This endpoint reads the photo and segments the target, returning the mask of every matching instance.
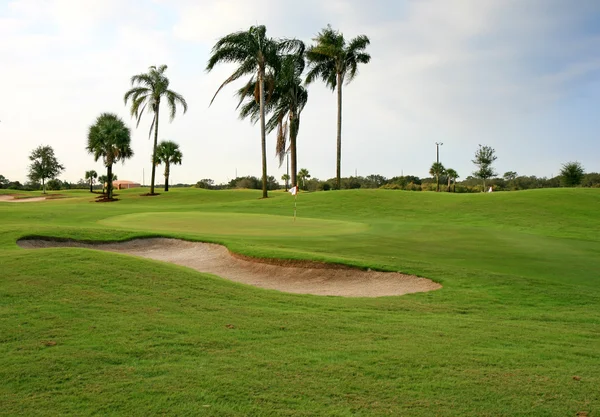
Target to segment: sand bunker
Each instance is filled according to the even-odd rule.
[[[22,203],[37,202],[46,200],[46,197],[42,197],[22,198],[15,198],[14,196],[10,195],[0,195],[0,202]]]
[[[59,247],[79,247],[128,254],[173,263],[192,268],[198,271],[209,273],[234,281],[259,287],[291,293],[351,297],[374,297],[399,295],[436,290],[443,286],[428,279],[398,273],[367,271],[314,262],[295,262],[283,261],[278,265],[262,260],[252,260],[231,254],[225,247],[219,245],[162,238],[139,239],[121,243],[88,244],[71,241],[31,240],[20,240],[16,243],[24,249]]]

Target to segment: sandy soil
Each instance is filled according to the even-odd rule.
[[[392,296],[440,289],[442,286],[428,279],[398,273],[386,272],[364,271],[358,269],[327,267],[322,264],[303,261],[295,264],[286,260],[285,265],[276,265],[232,255],[225,247],[219,245],[161,238],[139,239],[123,243],[87,244],[72,241],[64,242],[45,240],[21,240],[16,243],[21,247],[27,249],[57,247],[78,247],[123,253],[178,264],[234,281],[259,287],[291,293],[350,297],[369,297]]]
[[[45,201],[47,197],[40,197],[24,198],[16,199],[14,196],[10,195],[0,195],[0,202],[22,203],[34,202]]]

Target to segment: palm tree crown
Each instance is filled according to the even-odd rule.
[[[133,151],[131,148],[130,130],[125,124],[117,115],[110,113],[104,113],[99,116],[94,124],[90,126],[88,134],[87,151],[93,154],[96,162],[102,157],[104,165],[107,167],[108,198],[112,198],[112,168],[113,164],[119,161],[123,161],[133,156]]]
[[[347,43],[343,35],[329,26],[320,32],[315,39],[316,45],[309,47],[306,54],[309,64],[309,70],[306,80],[307,84],[320,79],[333,90],[337,89],[338,109],[337,132],[337,149],[336,186],[340,189],[341,165],[341,137],[342,115],[342,85],[350,83],[358,73],[358,64],[366,64],[370,62],[370,55],[364,51],[370,43],[369,37],[362,35],[358,36]]]
[[[266,133],[265,120],[265,81],[267,77],[274,79],[273,73],[275,73],[280,64],[280,54],[298,49],[299,45],[297,40],[288,40],[278,41],[266,36],[266,26],[251,26],[249,30],[236,32],[219,39],[213,48],[206,69],[209,73],[218,63],[235,63],[239,66],[220,86],[211,100],[211,104],[222,88],[234,81],[248,75],[255,77],[255,97],[259,105],[259,116],[261,127],[262,173],[263,198],[267,197]]]
[[[162,65],[158,67],[151,66],[148,72],[132,76],[131,81],[132,88],[124,94],[124,98],[125,104],[131,99],[131,115],[137,119],[137,127],[144,112],[152,112],[153,118],[149,132],[149,138],[154,128],[154,142],[152,160],[156,160],[160,106],[162,99],[167,100],[171,122],[175,117],[178,104],[183,108],[183,112],[186,113],[188,108],[187,103],[183,96],[169,89],[169,80],[164,74],[168,65]],[[154,194],[155,170],[155,166],[153,163],[151,181],[151,189],[150,193]]]
[[[161,141],[157,148],[155,164],[165,163],[165,169],[164,173],[165,179],[165,191],[166,193],[169,189],[170,164],[174,165],[182,163],[182,152],[181,152],[178,144],[172,141]]]

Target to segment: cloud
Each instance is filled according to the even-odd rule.
[[[233,87],[224,89],[210,109],[209,100],[233,67],[224,65],[207,75],[204,71],[209,51],[217,38],[257,23],[266,25],[272,37],[297,37],[308,43],[329,22],[349,39],[363,33],[370,37],[371,64],[361,66],[358,78],[344,89],[343,175],[378,173],[390,176],[403,172],[426,176],[435,151],[434,141],[444,141],[443,160],[464,174],[471,169],[470,157],[478,143],[491,144],[501,155],[498,170],[532,170],[531,174],[548,175],[564,154],[559,149],[569,131],[568,140],[586,144],[582,162],[598,148],[592,113],[578,110],[598,101],[600,94],[597,82],[600,71],[600,30],[595,23],[600,19],[600,5],[594,0],[579,0],[576,6],[560,0],[421,0],[364,2],[345,0],[292,2],[268,0],[247,1],[241,0],[198,1],[188,0],[92,0],[84,2],[69,0],[14,0],[0,7],[1,55],[0,78],[10,81],[4,88],[0,111],[0,140],[16,143],[13,155],[0,155],[2,175],[24,179],[28,151],[41,143],[53,144],[69,169],[64,177],[76,181],[91,166],[83,147],[87,127],[101,111],[115,111],[131,122],[122,98],[130,77],[151,65],[168,64],[173,88],[185,95],[191,110],[171,124],[162,121],[161,137],[180,141],[187,162],[174,172],[175,179],[191,182],[209,176],[221,182],[238,174],[258,174],[260,166],[259,128],[237,118]],[[309,169],[313,177],[328,178],[335,174],[336,96],[319,82],[309,86],[309,103],[303,114],[300,135],[300,165]],[[132,130],[136,157],[117,171],[136,180],[149,159],[148,123],[144,118],[139,129]],[[269,172],[280,178],[273,154],[274,141],[268,138]],[[540,159],[530,163],[522,155],[535,153]],[[555,146],[540,146],[542,142],[554,141]]]

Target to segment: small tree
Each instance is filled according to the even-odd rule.
[[[436,177],[436,189],[438,193],[440,190],[439,181],[439,177],[445,174],[445,169],[442,163],[438,162],[436,162],[432,164],[432,165],[429,172],[430,174],[431,175]]]
[[[308,170],[304,168],[301,168],[298,173],[298,177],[300,180],[300,181],[302,184],[303,189],[306,189],[306,180],[311,177]]]
[[[283,174],[281,178],[284,181],[285,185],[285,190],[288,191],[288,185],[290,178],[291,177],[287,174]]]
[[[7,179],[2,175],[0,175],[0,189],[7,188],[10,182],[8,179]]]
[[[448,192],[450,192],[451,181],[453,184],[453,191],[455,192],[456,179],[459,177],[458,173],[453,169],[450,168],[446,170],[446,174],[448,178]]]
[[[29,167],[29,171],[28,178],[33,182],[42,181],[43,193],[46,193],[46,185],[45,183],[46,179],[51,179],[56,177],[64,170],[64,166],[59,163],[54,154],[53,148],[49,146],[39,146],[38,148],[34,149],[29,157],[32,163]]]
[[[475,159],[471,161],[479,168],[472,174],[476,177],[483,180],[483,190],[485,191],[486,186],[485,183],[486,179],[491,178],[497,174],[491,166],[492,164],[497,158],[495,155],[495,150],[489,146],[483,146],[480,144],[478,149],[475,154]]]
[[[577,162],[569,162],[563,164],[560,172],[561,180],[561,184],[565,187],[574,187],[581,184],[585,173],[584,169],[581,163]]]
[[[89,153],[93,154],[95,162],[102,158],[107,171],[107,185],[106,198],[112,200],[112,184],[115,179],[112,170],[113,164],[119,161],[123,162],[133,156],[133,151],[130,145],[130,130],[120,118],[116,114],[108,113],[103,113],[97,118],[95,123],[89,127],[87,146],[86,148]]]
[[[172,141],[161,141],[158,145],[156,152],[156,165],[163,163],[165,164],[165,169],[164,173],[165,181],[165,186],[164,191],[167,192],[169,191],[169,186],[170,166],[178,164],[181,165],[182,161],[182,152],[181,152],[178,144]]]
[[[86,171],[85,175],[85,179],[88,180],[90,189],[90,192],[93,192],[93,185],[95,181],[96,178],[98,178],[98,175],[96,171],[94,170],[89,170],[91,171]]]

